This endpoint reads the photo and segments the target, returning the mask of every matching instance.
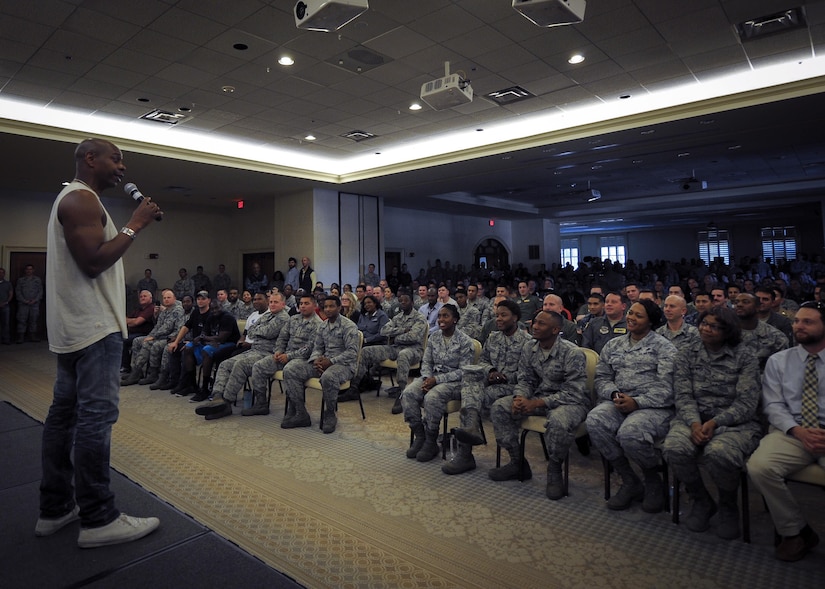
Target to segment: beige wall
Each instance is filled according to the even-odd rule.
[[[160,287],[171,286],[178,277],[178,269],[186,266],[191,276],[198,265],[204,266],[205,273],[211,277],[216,274],[218,264],[223,263],[235,282],[241,278],[240,264],[243,251],[272,251],[275,224],[274,203],[263,203],[242,209],[205,207],[200,211],[195,204],[180,206],[163,206],[165,213],[164,220],[151,226],[141,233],[123,258],[127,283],[134,286],[143,276],[144,269],[150,268]],[[20,194],[0,192],[0,245],[3,249],[2,265],[8,265],[8,250],[44,249],[46,245],[46,228],[55,194]],[[134,207],[127,197],[104,196],[102,200],[116,225],[123,226],[128,220]],[[158,253],[158,260],[149,260],[149,254]]]

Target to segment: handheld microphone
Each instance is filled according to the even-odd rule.
[[[126,183],[123,188],[125,193],[129,195],[134,200],[138,202],[142,202],[145,198],[138,188],[134,183]],[[157,222],[162,221],[163,215],[160,213],[154,217]]]

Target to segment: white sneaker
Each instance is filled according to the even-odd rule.
[[[39,537],[52,535],[70,523],[79,519],[79,506],[75,505],[72,511],[61,517],[57,518],[38,518],[35,529],[35,535]]]
[[[92,548],[129,542],[142,538],[159,527],[159,519],[154,517],[142,518],[121,514],[118,518],[105,526],[94,528],[82,528],[78,538],[78,547],[83,548]]]

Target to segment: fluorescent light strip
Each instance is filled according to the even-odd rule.
[[[656,110],[683,106],[729,95],[758,90],[825,76],[825,58],[819,57],[799,62],[793,61],[726,76],[702,83],[696,82],[635,97],[631,100],[607,102],[603,104],[549,113],[514,117],[496,124],[486,124],[483,133],[476,132],[478,124],[418,141],[382,148],[381,168],[408,164],[414,169],[416,161],[455,153],[460,160],[462,152],[496,146],[501,143],[608,121]],[[34,105],[10,98],[0,97],[0,111],[2,118],[62,129],[76,130],[81,136],[98,135],[160,145],[235,159],[242,153],[244,160],[278,168],[285,167],[309,171],[311,175],[336,176],[364,173],[369,177],[372,171],[379,173],[374,154],[354,156],[350,158],[328,158],[297,151],[265,146],[222,138],[218,134],[185,129],[185,125],[162,127],[136,120],[130,123],[101,114],[89,115],[55,107]],[[486,155],[474,152],[471,157]]]

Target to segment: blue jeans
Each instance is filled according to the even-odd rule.
[[[110,489],[110,464],[111,430],[118,417],[119,385],[119,371],[123,342],[122,336],[118,331],[77,352],[58,355],[57,378],[54,387],[54,398],[44,425],[42,449],[42,462],[43,476],[40,488],[40,515],[45,518],[60,517],[73,509],[75,502],[79,505],[82,527],[98,527],[108,524],[120,515],[114,504],[114,494]]]

